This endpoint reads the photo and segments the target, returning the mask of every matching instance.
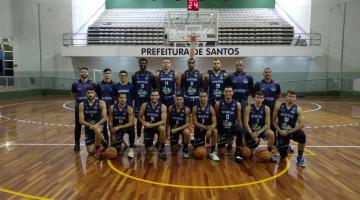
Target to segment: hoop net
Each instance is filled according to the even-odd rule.
[[[201,36],[200,34],[193,33],[187,36],[187,42],[185,42],[185,44],[187,48],[196,49],[199,45],[199,40]]]

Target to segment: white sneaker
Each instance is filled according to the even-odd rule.
[[[137,138],[135,141],[135,145],[141,145],[141,138]]]
[[[133,148],[129,148],[128,153],[128,157],[133,158],[135,155],[134,149]]]
[[[219,161],[220,159],[216,153],[215,152],[208,154],[210,155],[210,159],[214,161]]]

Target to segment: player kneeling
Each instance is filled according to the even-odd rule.
[[[134,113],[133,108],[126,103],[127,102],[127,98],[125,93],[121,93],[118,98],[118,100],[115,104],[110,107],[109,118],[109,123],[111,135],[112,144],[113,148],[114,146],[120,153],[121,147],[124,142],[123,137],[126,132],[129,136],[129,141],[130,145],[129,146],[128,157],[132,158],[135,156],[134,147],[134,141],[135,137],[134,128]]]

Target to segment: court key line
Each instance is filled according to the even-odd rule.
[[[136,177],[128,174],[118,169],[114,166],[110,160],[107,161],[108,164],[110,168],[119,174],[125,177],[133,180],[151,184],[168,187],[182,188],[189,189],[218,189],[231,188],[248,186],[257,184],[262,183],[273,180],[281,176],[287,172],[290,167],[290,162],[288,158],[286,158],[286,166],[282,171],[275,175],[271,177],[251,182],[238,184],[222,185],[205,186],[197,185],[193,186],[189,185],[182,185],[167,183],[152,181]]]

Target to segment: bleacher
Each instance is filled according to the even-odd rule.
[[[185,9],[108,9],[99,17],[95,23],[88,28],[87,39],[89,45],[162,45],[166,44],[166,31],[167,15],[169,11],[185,11]],[[260,8],[252,8],[250,9],[202,9],[202,11],[209,12],[218,12],[218,40],[214,45],[290,45],[294,39],[294,28],[278,14],[275,9]]]

